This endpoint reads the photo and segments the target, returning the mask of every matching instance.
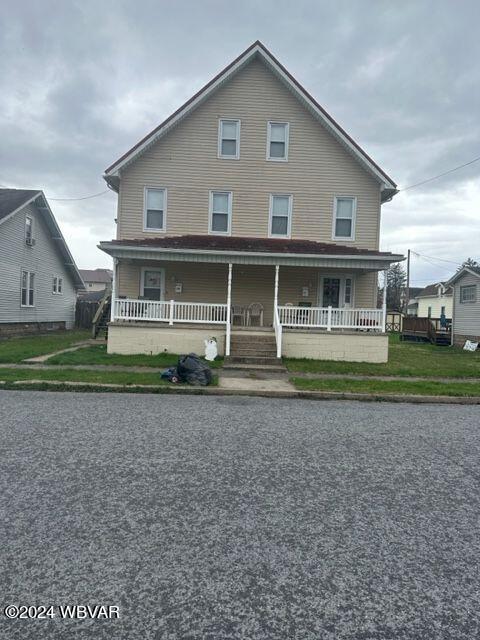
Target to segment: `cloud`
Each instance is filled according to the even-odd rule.
[[[215,0],[192,1],[124,0],[42,0],[4,0],[0,9],[0,183],[11,186],[43,188],[50,197],[82,196],[104,190],[103,170],[194,93],[256,38],[262,40],[296,77],[401,186],[413,184],[480,155],[480,99],[478,69],[480,46],[474,27],[480,20],[480,2],[463,0],[461,8],[449,1],[408,0],[401,2],[339,0],[335,3],[276,0],[234,2]],[[399,252],[411,249],[458,263],[470,255],[479,258],[480,216],[478,211],[480,163],[398,196],[383,208],[383,247]],[[108,266],[110,259],[96,248],[97,241],[113,237],[116,196],[110,193],[96,199],[71,203],[51,203],[80,267]],[[413,279],[436,279],[454,264],[414,259]]]

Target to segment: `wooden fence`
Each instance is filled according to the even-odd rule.
[[[100,301],[93,301],[85,300],[78,298],[76,302],[75,317],[75,326],[78,328],[82,328],[91,329],[93,319],[96,313],[99,306]]]

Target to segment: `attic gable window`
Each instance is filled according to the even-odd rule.
[[[239,159],[240,155],[240,120],[233,120],[221,119],[219,123],[218,154],[219,158],[230,159]]]
[[[165,231],[166,227],[166,189],[162,188],[145,188],[144,209],[144,231]]]
[[[267,141],[267,160],[280,161],[286,162],[288,159],[289,131],[289,123],[268,122]]]
[[[32,243],[33,235],[33,221],[32,217],[28,216],[26,216],[25,221],[25,240],[27,244],[31,244]]]
[[[356,204],[356,198],[348,196],[336,196],[334,202],[334,218],[333,239],[348,240],[354,240],[355,234]]]

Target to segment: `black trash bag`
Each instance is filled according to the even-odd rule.
[[[211,371],[207,364],[194,353],[189,354],[184,356],[180,356],[177,365],[177,371],[180,381],[190,383],[188,384],[206,386],[212,383],[213,376]]]
[[[161,377],[162,379],[166,379],[173,383],[178,383],[179,381],[179,376],[176,367],[171,367],[166,369],[161,373]]]

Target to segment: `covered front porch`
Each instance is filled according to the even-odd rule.
[[[385,336],[385,304],[377,309],[377,275],[391,260],[380,260],[375,256],[324,257],[309,255],[271,256],[267,252],[244,255],[231,251],[201,252],[184,250],[180,252],[131,247],[117,246],[112,242],[108,248],[114,259],[114,272],[108,350],[126,353],[170,351],[179,348],[182,353],[188,349],[203,352],[203,340],[214,335],[217,339],[220,355],[231,355],[232,332],[268,330],[275,336],[277,358],[287,354],[299,357],[322,357],[323,347],[319,349],[315,345],[327,345],[328,336],[341,334],[340,340],[331,340],[327,356],[346,360],[361,335]],[[366,342],[378,353],[378,342]],[[375,361],[378,356],[373,355],[364,359]],[[363,345],[361,356],[368,349]]]

